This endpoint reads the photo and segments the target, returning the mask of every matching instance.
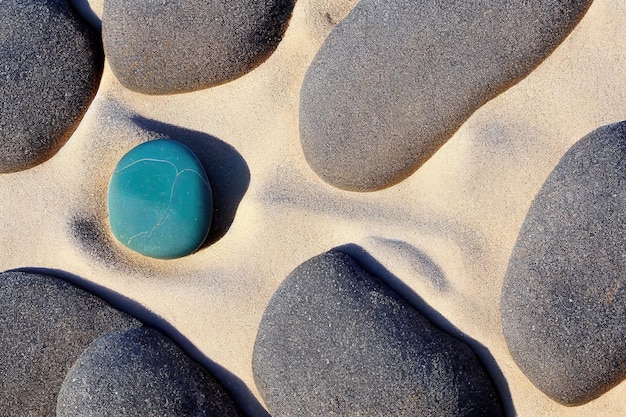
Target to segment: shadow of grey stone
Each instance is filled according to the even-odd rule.
[[[78,13],[95,29],[99,32],[101,32],[102,23],[101,20],[93,10],[90,5],[88,0],[69,0],[69,2]]]
[[[161,317],[147,309],[139,303],[109,289],[89,281],[81,277],[62,270],[37,267],[25,267],[11,270],[13,271],[46,275],[61,279],[104,300],[116,308],[134,317],[146,326],[157,330],[171,339],[191,358],[203,366],[221,383],[232,398],[237,407],[248,417],[271,417],[254,396],[244,382],[229,371],[213,361],[205,355],[190,341],[173,326]]]
[[[469,345],[479,358],[499,395],[502,407],[507,417],[517,417],[507,381],[494,358],[486,347],[477,341],[472,339],[456,327],[437,311],[427,304],[424,300],[362,248],[355,244],[347,244],[331,249],[334,251],[343,252],[353,257],[359,266],[372,275],[379,278],[387,285],[399,294],[414,308],[434,325],[449,335],[458,339]]]

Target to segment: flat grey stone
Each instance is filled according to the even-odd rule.
[[[626,121],[599,128],[576,143],[562,158],[548,178],[532,204],[521,229],[510,260],[501,295],[501,310],[504,335],[513,359],[536,387],[558,402],[568,405],[579,405],[595,399],[626,378],[626,247]]]
[[[128,329],[141,325],[138,321],[114,308],[100,299],[58,278],[30,273],[14,272],[0,273],[0,415],[5,416],[41,416],[54,417],[58,391],[69,369],[87,346],[103,334],[122,329]]]
[[[170,340],[155,330],[143,327],[126,331],[120,331],[103,336],[92,343],[79,358],[67,375],[59,393],[57,405],[57,417],[71,417],[121,416],[190,417],[213,416],[217,417],[240,416],[232,400],[221,385],[203,368],[191,359]]]
[[[0,11],[0,172],[4,173],[22,170],[32,167],[52,157],[67,141],[82,118],[97,91],[103,68],[103,55],[100,37],[79,15],[66,0],[2,0]]]
[[[527,75],[560,44],[582,17],[593,0],[461,1],[439,0],[418,1],[412,0],[362,0],[330,34],[307,71],[301,91],[300,114],[301,141],[305,156],[312,169],[327,183],[346,190],[371,191],[392,185],[408,177],[433,155],[476,109]]]
[[[267,0],[261,1],[239,0],[188,0],[166,1],[124,0],[105,0],[102,19],[104,47],[113,72],[124,86],[132,90],[149,94],[167,94],[187,92],[217,85],[233,80],[251,71],[267,59],[280,43],[296,0]]]
[[[360,268],[350,256],[341,252],[331,251],[311,259],[296,268],[280,286],[271,299],[261,321],[253,355],[253,371],[256,385],[273,416],[501,416],[502,412],[498,395],[480,362],[469,346],[436,328],[392,290]]]

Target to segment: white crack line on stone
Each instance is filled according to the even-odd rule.
[[[160,159],[148,158],[143,158],[133,162],[123,168],[115,171],[114,174],[117,174],[133,166],[138,163],[143,162],[157,162],[166,163],[172,166],[176,171],[177,175],[185,171],[194,172],[202,181],[208,187],[210,187],[208,180],[203,177],[200,173],[194,170],[188,168],[181,171],[179,171],[175,164],[169,161]]]
[[[138,233],[130,237],[127,241],[127,245],[130,245],[134,239],[144,235],[150,237],[155,232],[158,227],[162,225],[169,213],[171,208],[175,186],[181,174],[185,172],[191,172],[197,175],[209,190],[210,186],[207,180],[198,172],[192,169],[184,169],[179,171],[175,164],[169,161],[150,158],[143,158],[133,162],[123,168],[115,171],[116,175],[138,163],[143,162],[148,162],[165,163],[170,165],[176,170],[176,177],[172,183],[168,205],[162,216],[158,219],[156,224],[151,229],[151,230]]]

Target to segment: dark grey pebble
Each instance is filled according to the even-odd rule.
[[[17,272],[0,273],[0,416],[54,416],[58,392],[68,371],[84,350],[101,335],[114,331],[141,326],[139,322],[96,297],[58,278],[37,274]]]
[[[0,8],[0,172],[4,173],[22,170],[32,167],[52,157],[65,143],[73,133],[95,95],[101,78],[103,66],[103,55],[100,37],[79,15],[66,0],[2,0]]]
[[[186,0],[154,2],[147,3],[143,0],[105,0],[102,20],[104,47],[113,72],[124,86],[132,90],[149,94],[167,94],[187,92],[217,85],[233,80],[249,72],[266,60],[277,47],[288,24],[296,0],[239,1],[235,0]]]
[[[559,45],[583,16],[593,0],[461,1],[439,0],[422,1],[408,0],[362,0],[330,34],[307,71],[301,91],[300,114],[301,141],[306,159],[313,170],[327,183],[346,190],[373,191],[392,185],[408,177],[432,156],[476,109],[527,75]]]
[[[184,417],[197,417],[208,416],[223,417],[240,415],[232,400],[221,385],[203,368],[191,359],[170,340],[155,330],[143,327],[126,331],[120,331],[103,336],[91,344],[80,357],[67,375],[59,393],[57,405],[57,417],[135,416]]]
[[[511,256],[501,295],[501,310],[504,335],[512,357],[529,379],[541,390],[556,401],[568,405],[579,405],[595,399],[626,378],[626,240],[626,121],[599,128],[576,143],[563,157],[547,179],[527,214]]]
[[[253,372],[257,387],[273,416],[484,416],[501,416],[502,412],[498,395],[478,358],[469,346],[439,330],[409,305],[395,292],[365,271],[347,254],[331,251],[311,259],[294,270],[281,285],[271,299],[261,321],[253,355]]]

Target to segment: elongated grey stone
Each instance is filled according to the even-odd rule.
[[[168,94],[186,92],[205,88],[231,81],[251,71],[267,59],[280,43],[296,0],[267,0],[263,1],[239,0],[188,0],[166,1],[126,0],[105,0],[102,20],[104,45],[112,70],[123,85],[130,89],[147,94]]]
[[[79,123],[96,93],[103,70],[103,52],[99,35],[80,16],[66,0],[2,0],[0,7],[0,173],[12,172],[30,168],[52,157],[67,141]]]
[[[527,214],[511,256],[501,295],[501,310],[504,335],[512,357],[529,379],[541,390],[556,401],[568,405],[584,404],[598,397],[626,378],[626,239],[626,121],[599,128],[576,143],[562,158],[545,182]]]
[[[366,272],[347,254],[331,251],[306,261],[288,276],[272,297],[260,323],[253,355],[253,372],[257,387],[273,416],[452,416],[501,416],[502,412],[496,391],[476,355],[469,346],[441,331],[406,303],[399,295]]]
[[[234,403],[222,386],[202,367],[191,359],[175,344],[156,330],[144,327],[135,329],[110,333],[99,338],[86,349],[68,373],[59,392],[56,417],[152,416],[175,417],[227,417],[240,415]]]
[[[96,297],[58,278],[37,274],[17,272],[0,273],[0,414],[4,416],[39,416],[54,417],[58,392],[68,371],[87,346],[102,335],[114,331],[141,326],[139,322]]]
[[[392,185],[408,177],[432,156],[476,109],[527,75],[560,44],[582,17],[592,0],[464,1],[438,0],[417,1],[362,0],[330,34],[307,71],[301,91],[300,114],[301,141],[305,156],[312,169],[326,182],[342,189],[358,191],[373,191]]]

